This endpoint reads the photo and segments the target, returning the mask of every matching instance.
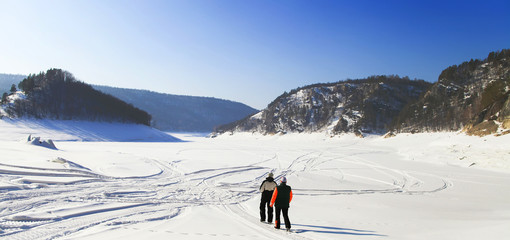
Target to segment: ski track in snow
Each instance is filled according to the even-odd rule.
[[[85,171],[61,169],[48,169],[0,164],[1,181],[13,182],[17,187],[13,189],[3,189],[0,199],[2,203],[0,209],[0,237],[8,239],[54,239],[100,223],[131,222],[140,222],[173,217],[177,214],[168,215],[168,209],[179,209],[196,205],[227,205],[242,202],[252,197],[257,188],[258,180],[244,183],[228,184],[215,184],[216,179],[220,179],[230,175],[239,174],[249,171],[262,169],[261,167],[247,166],[202,170],[185,174],[180,174],[167,164],[154,160],[153,162],[161,167],[161,173],[155,176],[132,178],[125,178],[111,177]],[[62,178],[87,177],[88,181],[72,182],[68,184],[38,184],[34,186],[26,181],[20,182],[16,181],[21,177],[33,177],[37,176],[50,176]],[[91,209],[83,210],[76,208],[67,214],[64,210],[61,215],[51,213],[59,210],[58,204],[63,206],[74,203],[87,204],[96,204]],[[243,191],[235,191],[229,190],[233,187],[247,189]],[[3,169],[7,167],[20,170],[15,171]],[[53,212],[38,211],[45,208]],[[121,203],[121,206],[109,206]]]
[[[256,196],[259,183],[265,178],[265,173],[272,170],[257,165],[272,161],[277,161],[278,155],[247,166],[242,166],[200,170],[181,175],[174,165],[155,160],[151,162],[161,167],[161,172],[153,176],[143,177],[111,177],[84,170],[68,169],[49,169],[0,164],[1,181],[14,183],[18,189],[2,190],[0,218],[1,237],[7,239],[53,239],[67,235],[95,225],[106,223],[110,224],[131,223],[172,218],[179,214],[181,208],[197,205],[221,205],[227,208],[249,225],[258,222],[256,217],[247,215],[237,204]],[[295,189],[295,195],[325,195],[389,193],[418,194],[431,193],[443,190],[452,184],[447,181],[431,174],[403,172],[352,156],[337,157],[333,156],[325,156],[325,152],[305,152],[294,160],[285,168],[276,170],[276,178],[314,171],[323,164],[330,161],[347,162],[383,175],[386,179],[371,178],[366,175],[350,175],[351,178],[362,178],[382,188],[378,189],[354,189],[350,190],[318,189]],[[62,178],[87,178],[87,180],[58,184],[40,183],[35,186],[26,181],[18,182],[19,177],[50,176]],[[258,171],[264,174],[250,181],[234,183],[220,183],[221,179],[234,175],[243,174],[250,171]],[[428,181],[421,181],[419,177],[438,178],[435,182],[443,182],[443,185],[427,186],[429,190],[421,189]],[[61,213],[54,213],[67,204],[92,205],[88,208],[75,208],[67,212],[63,208]],[[176,209],[170,215],[167,209]],[[52,209],[48,213],[43,209]],[[256,224],[253,228],[261,228]],[[268,236],[274,236],[273,231]],[[295,235],[293,239],[298,239]]]
[[[243,224],[269,238],[308,239],[297,231],[296,234],[274,231],[270,225],[259,224],[258,216],[248,214],[241,203],[259,197],[258,187],[269,171],[274,171],[276,181],[283,176],[305,181],[310,174],[318,174],[340,183],[355,183],[351,185],[310,188],[293,188],[296,196],[302,195],[311,196],[369,194],[404,194],[408,195],[431,194],[446,190],[454,185],[452,180],[427,172],[416,170],[401,170],[366,156],[368,154],[385,154],[383,149],[360,148],[354,154],[351,144],[319,151],[312,149],[301,149],[294,151],[295,157],[290,159],[276,147],[267,146],[267,154],[248,164],[188,171],[181,169],[178,161],[170,162],[148,158],[147,163],[156,166],[161,170],[157,173],[148,176],[128,177],[113,177],[85,168],[58,169],[22,166],[0,163],[0,182],[10,187],[0,188],[0,238],[5,239],[58,239],[98,225],[118,226],[126,228],[138,223],[171,219],[181,215],[184,209],[195,206],[216,205],[231,213]],[[238,152],[240,156],[253,156],[259,153],[251,150],[240,143],[238,147],[218,145],[219,150]],[[191,148],[177,151],[176,155],[199,150]],[[239,181],[222,181],[228,178],[243,179]],[[246,173],[253,174],[254,178],[243,177]],[[349,154],[342,153],[344,148],[350,148]],[[222,237],[214,234],[210,236]]]
[[[332,195],[355,194],[393,193],[414,194],[419,194],[432,193],[444,190],[453,185],[450,181],[439,176],[428,173],[414,172],[407,172],[386,167],[380,164],[375,163],[353,155],[340,157],[330,156],[325,156],[325,151],[320,152],[309,152],[300,156],[293,161],[288,168],[285,169],[278,175],[275,178],[286,175],[298,174],[300,172],[309,172],[317,169],[321,164],[332,161],[344,162],[353,165],[358,165],[365,170],[371,170],[371,173],[360,175],[348,175],[349,177],[362,179],[377,184],[377,187],[387,186],[390,188],[374,189],[336,190],[332,189],[295,189],[298,195]],[[342,175],[346,175],[341,168],[336,169]],[[374,175],[379,175],[384,179],[372,177]],[[427,184],[424,185],[424,178],[427,178]]]

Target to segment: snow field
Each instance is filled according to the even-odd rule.
[[[0,141],[0,238],[5,239],[264,239],[478,239],[483,237],[491,239],[505,239],[510,233],[508,226],[510,215],[510,177],[508,164],[510,137],[481,138],[452,133],[402,135],[388,139],[372,136],[362,139],[349,135],[331,138],[320,134],[307,134],[280,136],[265,136],[246,134],[219,137],[212,139],[181,134],[174,134],[184,141],[164,142],[174,137],[148,137],[149,142],[131,142],[107,141],[103,138],[93,139],[93,129],[100,129],[102,136],[115,136],[119,139],[133,139],[125,133],[121,138],[117,132],[119,128],[129,129],[132,136],[155,136],[160,133],[146,134],[155,130],[144,127],[115,126],[87,123],[52,122],[48,123],[13,123],[0,121],[1,135]],[[289,211],[293,232],[277,231],[270,225],[259,222],[259,185],[271,170],[277,181],[285,175],[295,195]],[[30,131],[31,135],[54,140],[57,150],[27,144],[24,140]],[[95,126],[84,132],[77,131],[74,136],[64,129],[83,128],[83,125]]]

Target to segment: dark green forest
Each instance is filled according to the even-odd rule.
[[[10,115],[18,117],[24,117],[45,118],[67,120],[83,120],[117,122],[125,122],[150,125],[151,121],[151,117],[148,113],[110,95],[101,92],[94,89],[89,85],[77,80],[71,73],[58,69],[52,69],[38,74],[31,74],[18,84],[18,88],[26,93],[26,99],[20,99],[14,102],[7,110]]]

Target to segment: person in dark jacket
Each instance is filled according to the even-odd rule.
[[[262,194],[261,198],[260,207],[260,222],[264,222],[266,219],[265,209],[267,205],[267,222],[271,224],[273,217],[273,209],[270,205],[271,198],[273,194],[273,192],[277,185],[273,178],[273,173],[270,172],[267,177],[262,183],[259,189]]]
[[[293,194],[290,186],[287,185],[287,181],[286,177],[283,177],[280,185],[276,187],[272,196],[270,206],[275,206],[276,213],[275,220],[275,228],[280,230],[280,213],[283,213],[285,224],[287,231],[290,231],[291,225],[288,215],[288,211],[290,204],[292,200]]]

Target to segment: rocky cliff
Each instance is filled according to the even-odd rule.
[[[215,133],[236,132],[258,132],[264,134],[271,134],[295,132],[326,132],[332,134],[337,134],[346,132],[365,133],[384,133],[388,130],[394,118],[406,104],[420,96],[431,84],[421,80],[411,80],[394,76],[376,76],[365,79],[344,81],[335,83],[311,85],[293,90],[289,93],[285,93],[269,104],[267,108],[254,115],[239,121],[217,128]]]
[[[419,132],[442,131],[454,131],[463,130],[472,135],[484,135],[502,132],[509,128],[510,122],[509,96],[510,92],[510,50],[504,50],[497,52],[492,52],[485,60],[473,60],[449,67],[442,72],[437,81],[421,98],[405,107],[398,116],[392,128],[397,132]]]

